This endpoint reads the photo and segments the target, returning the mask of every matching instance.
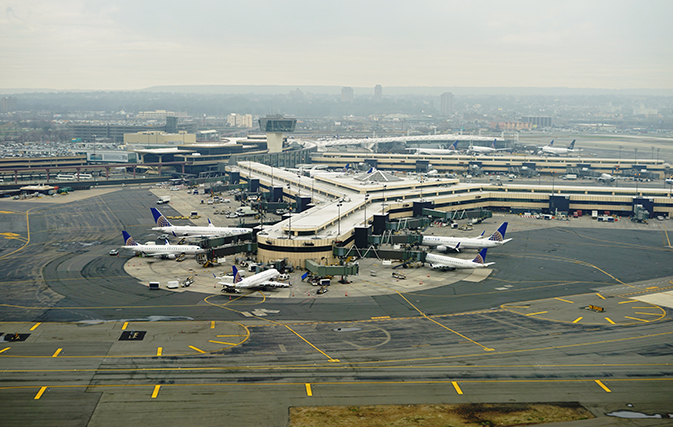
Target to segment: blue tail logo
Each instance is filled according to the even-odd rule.
[[[138,245],[130,235],[124,229],[122,232],[125,246],[136,246]]]
[[[450,145],[448,149],[450,150],[454,150],[458,149],[456,148],[458,141],[457,139],[456,141],[455,141]]]
[[[577,140],[573,140],[568,147],[568,149],[572,149],[570,150],[574,149],[575,141]]]
[[[472,262],[479,264],[484,264],[486,256],[487,248],[483,248],[477,255]]]
[[[507,226],[508,224],[509,223],[505,222],[489,237],[489,240],[498,242],[502,242],[504,240]]]
[[[234,283],[239,283],[242,279],[238,270],[236,267],[237,266],[232,266],[232,271],[234,278]]]
[[[151,208],[152,213],[155,220],[156,225],[160,227],[171,227],[172,225],[165,216],[160,213],[157,208]]]

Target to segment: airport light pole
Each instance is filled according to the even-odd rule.
[[[337,238],[340,238],[341,233],[340,232],[340,224],[341,218],[340,213],[340,209],[342,205],[343,200],[339,200],[337,204],[338,212],[338,234]]]
[[[367,221],[366,208],[368,201],[369,197],[369,193],[365,195],[364,204],[364,226],[367,227],[368,225]]]
[[[383,187],[383,192],[382,209],[382,214],[386,213],[385,212],[385,190],[387,186],[387,185],[384,184]]]
[[[291,201],[288,205],[289,218],[288,219],[289,223],[288,224],[289,235],[289,239],[292,239],[291,225],[292,209]],[[288,195],[290,190],[291,192],[291,187],[289,183],[287,185],[288,191]]]

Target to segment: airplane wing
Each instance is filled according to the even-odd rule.
[[[256,285],[256,286],[260,287],[271,288],[287,288],[291,286],[289,283],[280,282],[276,281],[265,281],[263,282]]]

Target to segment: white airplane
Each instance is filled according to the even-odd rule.
[[[138,244],[125,230],[123,231],[124,245],[120,248],[134,251],[136,254],[141,253],[148,256],[165,258],[170,259],[174,259],[179,255],[183,254],[188,255],[193,255],[205,252],[200,246],[192,245],[170,245],[167,240],[165,245],[145,245]]]
[[[597,181],[606,183],[615,181],[616,178],[610,174],[602,173],[600,177],[597,178]]]
[[[582,151],[582,149],[574,149],[576,139],[572,141],[567,148],[557,147],[553,147],[554,139],[546,146],[542,146],[540,153],[543,155],[557,155],[570,154]]]
[[[209,225],[207,227],[199,226],[180,226],[172,225],[167,218],[163,215],[155,208],[151,208],[157,227],[153,227],[152,230],[159,231],[166,233],[171,233],[175,236],[204,237],[222,237],[252,233],[253,230],[249,228],[223,227],[215,227],[209,219],[208,220]]]
[[[673,185],[673,178],[668,178],[664,180],[667,185]]]
[[[219,282],[217,283],[223,286],[222,292],[232,292],[239,293],[241,289],[274,288],[286,288],[291,286],[291,284],[272,280],[280,276],[280,272],[273,268],[245,278],[241,278],[240,274],[235,266],[232,266],[232,271],[234,279],[233,283]]]
[[[457,140],[447,148],[440,148],[436,149],[428,148],[406,148],[407,151],[415,151],[415,154],[420,154],[443,155],[447,155],[458,154],[459,152],[456,147],[458,140]]]
[[[505,222],[488,238],[483,238],[484,232],[479,236],[474,238],[460,237],[430,236],[423,236],[421,244],[427,246],[435,247],[439,252],[446,252],[450,250],[459,252],[459,249],[476,249],[497,247],[503,245],[513,239],[505,239],[506,229],[509,223]]]
[[[427,254],[426,257],[425,262],[429,263],[433,269],[444,270],[466,269],[485,268],[495,263],[485,263],[485,260],[487,248],[483,248],[472,261],[453,257],[431,254]]]
[[[467,151],[468,153],[481,154],[486,154],[493,153],[501,151],[506,151],[510,149],[508,148],[496,149],[495,146],[495,141],[497,140],[494,140],[491,145],[490,147],[480,146],[475,146],[471,143]]]

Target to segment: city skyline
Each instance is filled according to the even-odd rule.
[[[307,1],[234,3],[204,1],[193,4],[149,1],[137,3],[124,0],[112,3],[99,1],[67,0],[61,2],[0,0],[6,12],[0,18],[2,72],[0,76],[0,89],[39,88],[58,90],[136,90],[157,86],[186,85],[251,85],[365,87],[420,87],[538,87],[628,89],[673,89],[673,49],[668,41],[673,39],[673,30],[666,21],[673,13],[673,3],[666,1],[578,1],[548,2],[520,1],[498,2],[426,1],[412,4],[343,2],[323,5]]]

